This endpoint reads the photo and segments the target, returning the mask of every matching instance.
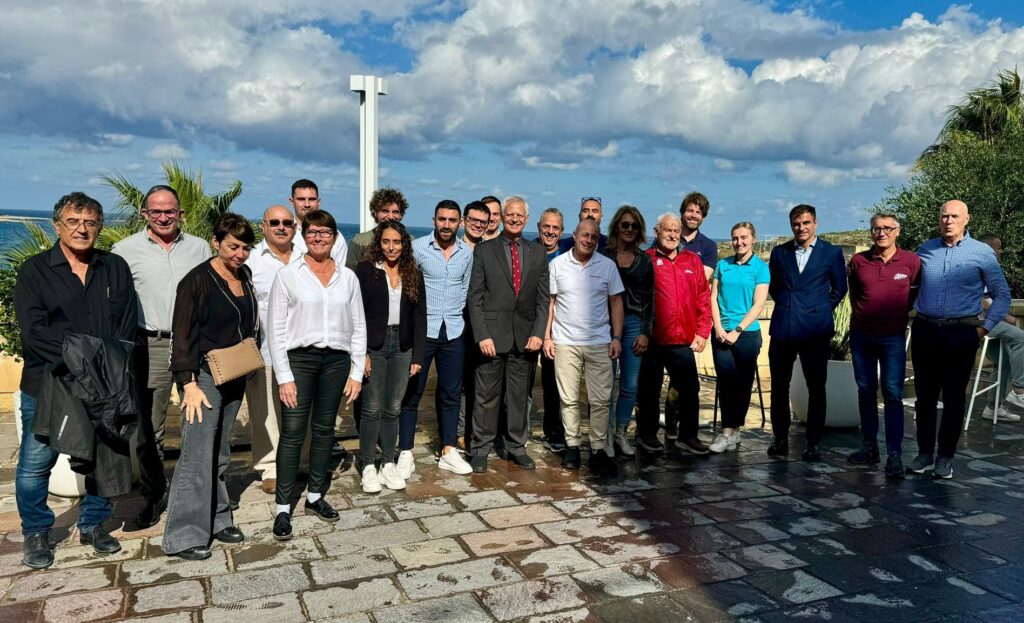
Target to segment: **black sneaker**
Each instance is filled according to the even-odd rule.
[[[664,446],[657,437],[648,438],[637,436],[635,440],[637,447],[652,453],[664,451]]]
[[[613,477],[617,475],[617,467],[615,463],[602,448],[594,452],[592,452],[588,460],[588,467],[591,473],[598,477]]]
[[[553,440],[545,438],[543,442],[543,447],[549,451],[553,453],[559,454],[566,451],[567,446],[564,441]]]
[[[272,534],[274,539],[278,541],[285,541],[292,538],[292,532],[291,517],[288,512],[281,512],[276,515],[274,522]]]
[[[581,467],[580,466],[581,459],[579,446],[575,447],[568,447],[563,457],[562,464],[562,469],[577,470]]]
[[[802,455],[802,461],[811,463],[822,461],[822,456],[817,445],[818,444],[808,444],[805,449],[804,453]]]
[[[877,443],[869,442],[865,442],[859,450],[849,455],[847,459],[849,463],[856,465],[877,465],[880,461],[880,456]]]
[[[676,447],[691,454],[701,456],[709,454],[708,446],[702,442],[698,437],[690,437],[689,438],[677,440],[675,444]]]
[[[53,564],[54,560],[53,548],[49,541],[49,537],[47,532],[36,533],[25,536],[23,547],[23,564],[34,569],[40,569],[49,567]]]
[[[335,522],[339,520],[340,516],[326,500],[322,497],[315,502],[305,501],[304,508],[306,511],[314,514],[324,521],[329,522]]]
[[[783,458],[788,456],[789,449],[788,446],[788,440],[783,438],[775,437],[767,450],[767,455],[770,457],[778,457]]]
[[[905,479],[905,474],[904,467],[902,463],[901,453],[896,452],[888,453],[885,469],[885,475],[887,478],[898,479]]]

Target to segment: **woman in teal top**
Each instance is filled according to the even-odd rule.
[[[750,222],[740,222],[732,228],[731,235],[735,256],[720,259],[713,274],[711,298],[714,333],[712,344],[722,415],[722,431],[708,448],[713,452],[719,453],[729,450],[735,450],[740,440],[740,428],[744,423],[749,404],[758,357],[762,342],[758,318],[767,299],[770,276],[768,265],[752,252],[757,232]]]

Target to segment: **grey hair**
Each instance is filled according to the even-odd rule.
[[[680,224],[681,229],[681,220],[680,216],[673,212],[665,212],[658,217],[654,226],[654,230],[660,230],[663,223],[667,220],[672,220]]]
[[[870,226],[873,227],[878,219],[890,219],[896,222],[897,227],[901,227],[901,223],[895,214],[889,213],[880,213],[873,214],[870,220]]]
[[[511,203],[518,203],[524,206],[526,220],[529,218],[529,207],[527,201],[523,197],[516,195],[507,196],[502,204],[500,212],[502,217],[504,217],[506,209]]]
[[[558,208],[554,207],[550,207],[541,212],[540,220],[543,220],[544,216],[550,214],[557,216],[562,223],[564,229],[564,217],[562,213]]]

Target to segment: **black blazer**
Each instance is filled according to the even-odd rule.
[[[503,237],[477,243],[474,252],[474,261],[467,302],[474,338],[478,343],[486,339],[493,339],[497,354],[506,354],[516,347],[522,352],[529,337],[543,338],[547,323],[549,303],[549,276],[546,250],[539,244],[524,240],[525,255],[521,259],[521,287],[519,297],[515,295]]]
[[[359,281],[366,319],[367,345],[368,350],[377,350],[383,346],[387,328],[389,302],[387,278],[386,273],[367,261],[362,261],[357,264],[355,272]],[[399,325],[400,347],[403,351],[412,349],[411,364],[423,365],[426,335],[426,292],[423,278],[421,273],[418,280],[418,295],[416,303],[409,300],[407,290],[403,287],[400,303],[400,321]]]

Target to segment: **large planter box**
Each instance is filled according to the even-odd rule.
[[[828,361],[827,381],[826,386],[827,402],[826,427],[858,427],[860,423],[856,382],[853,374],[852,361]],[[802,368],[802,362],[798,359],[794,367],[790,390],[790,399],[794,420],[801,422],[806,422],[808,395],[806,383]]]

